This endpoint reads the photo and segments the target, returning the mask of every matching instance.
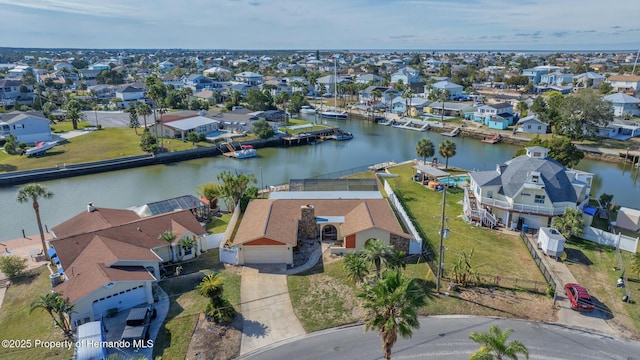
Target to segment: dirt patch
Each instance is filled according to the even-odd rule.
[[[309,287],[307,294],[301,297],[301,301],[308,304],[317,303],[316,310],[311,313],[303,314],[312,318],[323,319],[332,319],[338,323],[344,324],[358,321],[362,319],[364,315],[364,309],[360,306],[360,302],[353,290],[350,286],[338,282],[333,278],[323,274],[316,274]],[[335,299],[339,297],[340,301],[327,301],[331,298]],[[317,300],[328,299],[325,301],[319,301]]]
[[[216,324],[206,320],[204,313],[201,313],[186,354],[186,359],[217,360],[224,360],[231,359],[239,355],[242,335],[242,318],[238,313],[230,324],[225,326]]]
[[[460,309],[460,314],[497,316],[511,318],[518,318],[530,320],[549,322],[553,322],[557,321],[557,309],[553,307],[553,300],[541,295],[524,292],[508,290],[499,290],[487,288],[474,288],[472,289],[463,289],[457,293],[452,293],[451,296],[457,297],[465,302],[465,306]]]

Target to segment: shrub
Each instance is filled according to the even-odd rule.
[[[0,270],[6,275],[11,278],[16,277],[23,274],[27,267],[26,263],[27,261],[26,259],[15,255],[11,255],[7,256],[0,256]]]

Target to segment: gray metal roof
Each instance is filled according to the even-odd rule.
[[[434,167],[429,165],[417,165],[412,167],[414,168],[425,174],[427,174],[434,177],[445,177],[450,175],[449,173],[445,172]]]

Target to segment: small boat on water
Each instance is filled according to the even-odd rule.
[[[493,136],[488,138],[481,139],[483,140],[480,140],[484,143],[495,144],[501,141],[502,139],[502,135],[497,133]]]
[[[302,105],[299,111],[302,114],[314,114],[316,113],[316,109],[308,105]]]
[[[388,126],[392,125],[393,121],[392,120],[388,120],[384,119],[378,121],[378,125]]]
[[[319,112],[320,116],[325,118],[340,119],[347,119],[348,115],[347,112],[327,111],[323,111]]]
[[[241,145],[241,150],[235,151],[233,156],[236,158],[245,158],[256,157],[257,153],[253,146],[249,145]]]

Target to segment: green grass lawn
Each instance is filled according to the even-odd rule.
[[[621,275],[621,271],[613,270],[618,264],[614,249],[584,240],[573,238],[565,243],[567,258],[565,262],[577,281],[588,289],[591,295],[605,305],[605,311],[611,311],[614,315],[613,321],[630,330],[636,336],[640,336],[640,278],[628,272],[630,297],[636,303],[624,303],[620,300],[625,293],[625,289],[617,288],[617,280]],[[632,254],[625,251],[621,251],[622,258],[626,267],[630,265]]]
[[[47,312],[41,309],[30,312],[30,305],[32,301],[50,291],[51,287],[49,280],[49,272],[45,267],[33,270],[34,276],[24,280],[14,282],[7,290],[0,313],[0,339],[31,340],[34,344],[36,340],[47,341],[61,341],[66,340],[60,330],[54,327],[53,322]],[[0,350],[0,358],[16,360],[61,359],[69,359],[73,356],[74,348],[70,349],[60,348],[47,349],[42,347],[27,349],[13,349],[2,346]]]
[[[454,262],[462,252],[469,254],[472,248],[475,253],[473,259],[479,273],[504,277],[510,277],[533,281],[544,281],[544,278],[532,260],[525,245],[517,236],[467,224],[462,219],[462,202],[464,195],[463,189],[451,188],[447,195],[445,211],[447,220],[445,226],[450,228],[449,238],[444,239],[445,253],[444,259],[445,265],[445,273],[449,270]],[[433,250],[439,249],[441,216],[442,212],[442,193],[431,190],[411,179],[413,173],[412,164],[408,164],[390,168],[389,172],[400,174],[398,178],[387,178],[390,184],[398,196],[404,200],[405,208],[413,219],[418,230],[423,234]]]
[[[218,217],[214,218],[214,220],[206,224],[206,229],[209,234],[223,233],[225,232],[231,218],[233,214],[228,213]]]
[[[183,265],[183,276],[161,280],[160,285],[169,296],[170,300],[169,312],[154,344],[153,357],[160,357],[164,359],[184,359],[199,316],[205,309],[208,299],[198,294],[195,288],[199,283],[202,276],[213,271],[221,271],[224,281],[224,295],[234,306],[236,311],[240,311],[240,275],[224,270],[223,264],[219,262],[218,249],[213,249],[203,254],[196,260]]]

